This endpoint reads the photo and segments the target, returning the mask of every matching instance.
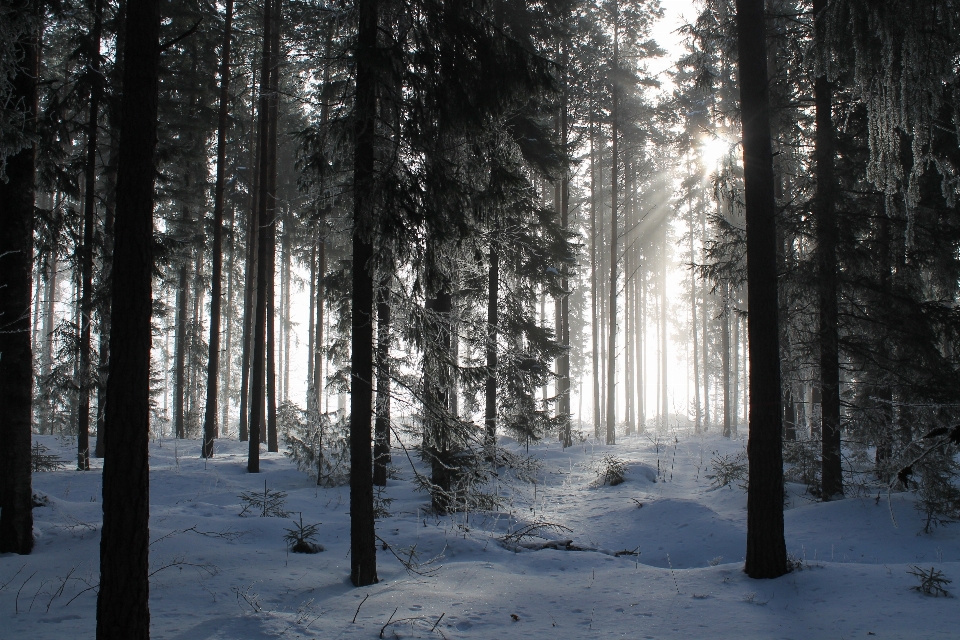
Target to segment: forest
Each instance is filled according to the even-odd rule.
[[[946,0],[1,0],[0,5],[0,609],[9,620],[0,637],[253,638],[762,637],[956,638],[960,609],[951,604],[951,579],[960,572],[960,280],[960,5]]]

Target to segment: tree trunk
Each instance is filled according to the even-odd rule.
[[[724,284],[723,301],[723,308],[721,320],[722,324],[722,346],[723,390],[723,437],[730,438],[732,434],[731,424],[730,369],[730,322],[729,285]]]
[[[269,136],[266,155],[268,163],[266,224],[260,228],[266,233],[267,252],[266,332],[267,359],[266,363],[267,427],[267,444],[269,452],[278,452],[277,413],[277,390],[276,333],[275,329],[276,313],[275,278],[278,210],[277,201],[277,161],[278,145],[280,34],[282,0],[275,0],[271,18],[272,22],[271,37],[271,54],[269,80]]]
[[[352,238],[353,260],[352,278],[350,448],[351,580],[355,587],[377,583],[375,522],[373,509],[372,440],[373,321],[374,291],[372,269],[373,248],[372,239],[376,214],[374,206],[377,91],[377,35],[379,19],[378,0],[357,0],[358,26],[355,60],[354,146],[354,225]]]
[[[230,234],[227,282],[227,300],[226,311],[222,314],[225,327],[225,343],[223,351],[224,360],[221,366],[223,377],[220,405],[222,413],[221,422],[222,431],[218,432],[217,437],[229,437],[229,421],[230,393],[232,381],[232,365],[234,301],[234,289],[235,281],[233,265],[236,253],[235,212],[231,207],[230,220]]]
[[[560,308],[558,330],[560,342],[564,349],[563,353],[558,360],[558,390],[558,413],[561,418],[561,443],[564,448],[572,446],[571,419],[570,376],[569,267],[565,261],[561,266],[561,287],[563,292],[559,302]],[[560,222],[563,230],[569,230],[569,171],[565,169],[560,183]],[[565,70],[562,78],[563,86],[560,116],[561,142],[562,148],[566,149],[568,145],[567,78]],[[564,61],[569,61],[568,44],[565,39],[562,48]]]
[[[186,332],[187,324],[188,286],[186,258],[180,267],[178,279],[177,301],[175,335],[174,378],[173,418],[175,437],[182,439],[186,437],[185,428],[185,369],[187,345],[187,337]],[[188,219],[187,210],[184,208],[183,220],[186,225]]]
[[[35,203],[36,149],[32,144],[8,157],[6,163],[6,181],[0,180],[0,258],[0,318],[4,319],[0,338],[0,489],[0,553],[30,554],[34,544],[32,508],[31,461],[31,427],[34,378],[31,321]],[[25,133],[35,132],[37,112],[37,78],[39,67],[38,31],[22,33],[13,46],[13,54],[21,61],[12,80],[12,104],[23,105]],[[35,2],[27,2],[16,10],[31,22],[39,12]]]
[[[91,349],[91,330],[93,290],[93,244],[96,203],[96,163],[98,152],[98,126],[100,99],[102,91],[100,67],[100,50],[103,10],[103,0],[95,0],[93,8],[94,23],[90,33],[90,45],[89,73],[91,79],[85,174],[85,191],[83,229],[83,245],[81,253],[81,278],[82,282],[81,319],[79,353],[80,373],[79,378],[78,449],[77,470],[89,470],[90,397],[92,384]]]
[[[668,265],[667,254],[668,250],[667,239],[667,223],[663,222],[662,227],[661,251],[662,255],[660,277],[661,312],[660,317],[660,351],[661,355],[660,364],[661,369],[660,376],[661,405],[663,409],[663,428],[667,429],[669,417],[668,390],[668,360],[669,354],[667,346],[668,330],[668,315],[667,282],[666,276]]]
[[[488,458],[493,459],[496,440],[497,418],[497,395],[498,382],[497,378],[498,358],[497,338],[498,334],[499,314],[499,254],[495,245],[491,242],[489,254],[486,353],[485,409],[485,446]]]
[[[788,571],[784,536],[782,442],[778,313],[775,206],[765,37],[763,0],[737,0],[738,55],[743,144],[747,246],[749,339],[750,351],[750,406],[748,456],[749,461],[746,573],[752,578],[775,578]]]
[[[815,153],[815,168],[817,187],[816,202],[816,231],[817,235],[819,318],[822,436],[822,499],[827,501],[844,495],[841,462],[841,433],[840,412],[837,295],[837,225],[835,208],[834,179],[835,134],[832,119],[832,86],[826,76],[815,78],[814,95],[816,118]],[[814,0],[813,9],[818,32],[825,30],[823,12],[827,5],[827,0]]]
[[[376,394],[375,407],[376,411],[374,451],[374,484],[381,487],[386,486],[387,476],[387,466],[391,460],[390,453],[390,416],[391,370],[390,363],[391,325],[391,301],[390,288],[392,276],[388,273],[381,278],[377,292],[377,333],[376,358]]]
[[[700,401],[700,369],[697,334],[698,325],[697,318],[697,284],[696,271],[691,267],[691,335],[693,343],[694,392],[695,433],[700,434],[703,430]],[[695,264],[694,233],[694,213],[691,199],[690,224],[689,230],[690,236],[690,259],[691,265]]]
[[[325,410],[321,403],[324,396],[324,371],[323,367],[324,359],[323,353],[324,343],[324,298],[325,288],[323,280],[326,268],[325,238],[321,236],[318,240],[319,245],[318,252],[318,264],[316,312],[314,344],[314,351],[311,355],[314,359],[313,372],[313,384],[315,392],[317,411],[322,414]]]
[[[606,444],[611,445],[616,442],[616,361],[617,297],[616,293],[617,277],[618,226],[617,222],[618,206],[617,196],[619,159],[618,154],[618,80],[614,79],[611,86],[612,96],[611,127],[612,149],[611,200],[611,238],[609,294],[609,323],[607,367],[607,391]],[[618,48],[618,17],[617,6],[615,2],[613,68],[617,70],[619,65]]]
[[[595,138],[596,134],[591,109],[590,134],[590,221],[591,281],[591,339],[592,343],[591,360],[592,369],[593,411],[594,436],[599,440],[601,424],[600,363],[599,356],[600,351],[599,328],[599,312],[598,253],[597,244],[598,236],[596,202],[597,193]]]
[[[257,207],[255,216],[256,254],[256,286],[253,331],[250,410],[248,442],[248,473],[259,473],[259,447],[264,425],[264,405],[266,317],[267,311],[266,301],[267,287],[268,234],[271,230],[267,212],[268,202],[268,180],[269,162],[267,158],[270,134],[269,105],[272,35],[273,22],[270,16],[278,0],[267,0],[264,7],[263,26],[263,44],[260,91],[258,107],[258,130],[259,134]]]
[[[100,582],[97,603],[97,640],[115,639],[142,640],[149,638],[148,578],[149,518],[149,477],[148,453],[150,410],[150,370],[153,257],[153,192],[156,169],[154,163],[157,129],[160,11],[160,0],[144,0],[127,6],[124,73],[118,170],[109,372],[106,391],[105,427],[110,435],[106,442],[102,487],[103,520],[100,551]]]
[[[233,0],[226,0],[225,20],[221,54],[220,85],[217,142],[217,169],[213,218],[213,230],[210,329],[209,333],[206,400],[202,456],[208,458],[214,456],[214,440],[219,436],[217,423],[218,389],[220,366],[221,283],[222,279],[222,261],[223,211],[225,198],[226,142],[229,108],[229,84],[233,7]]]

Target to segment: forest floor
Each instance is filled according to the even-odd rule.
[[[415,491],[407,457],[395,450],[396,473],[384,492],[391,515],[378,521],[378,534],[390,547],[377,546],[379,584],[357,589],[349,584],[349,488],[319,488],[283,454],[261,454],[261,475],[246,474],[246,443],[218,441],[216,458],[202,461],[197,440],[151,442],[151,637],[172,640],[295,638],[638,638],[960,638],[960,607],[955,597],[929,597],[917,592],[913,566],[941,570],[960,589],[960,524],[923,532],[923,519],[909,494],[869,494],[824,504],[805,494],[803,485],[791,485],[785,524],[787,548],[799,568],[776,580],[752,580],[743,574],[747,495],[735,484],[718,490],[711,486],[714,456],[742,452],[744,440],[672,433],[624,437],[614,447],[583,442],[563,451],[555,441],[529,447],[542,464],[535,483],[502,477],[498,489],[505,502],[499,511],[438,517],[429,513],[429,498]],[[34,510],[37,546],[31,556],[0,555],[0,639],[93,638],[101,522],[100,460],[89,473],[65,470],[34,474],[34,491],[48,503]],[[287,517],[241,517],[241,492],[264,491],[268,489],[285,492]],[[303,524],[321,523],[317,540],[326,550],[314,555],[289,553],[282,536],[302,512]],[[623,484],[598,486],[595,468],[607,453],[621,457],[629,466]],[[43,436],[34,439],[66,459],[72,459],[71,442]],[[503,538],[535,522],[559,525],[538,530],[544,537]],[[408,572],[391,552],[419,564],[422,575]],[[504,444],[519,454],[524,450],[507,438]]]

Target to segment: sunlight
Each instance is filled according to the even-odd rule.
[[[716,170],[718,166],[732,151],[734,144],[723,136],[717,135],[704,135],[701,140],[701,156],[706,173],[711,173]]]

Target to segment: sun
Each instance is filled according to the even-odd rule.
[[[701,140],[701,156],[705,169],[708,173],[716,170],[721,161],[731,154],[734,145],[728,140],[721,136],[715,135],[705,135]]]

